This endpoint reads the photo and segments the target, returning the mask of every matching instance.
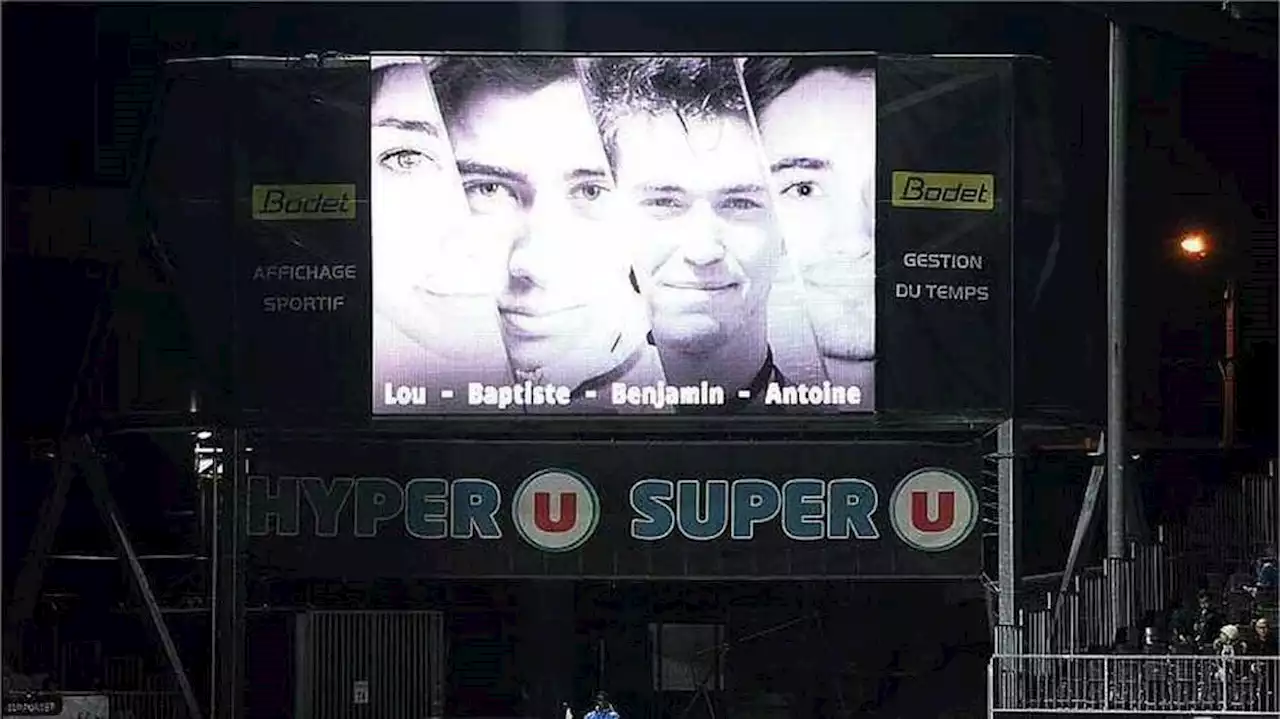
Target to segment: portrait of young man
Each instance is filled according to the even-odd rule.
[[[515,381],[572,387],[574,400],[570,411],[611,410],[609,388],[612,383],[647,384],[662,380],[656,352],[645,343],[647,327],[641,299],[631,280],[631,258],[618,239],[615,184],[572,58],[540,56],[447,56],[430,73],[453,149],[471,225],[468,241],[502,255],[502,274],[497,300],[501,332]]]
[[[495,248],[469,239],[470,215],[440,111],[428,80],[433,59],[413,56],[373,58],[371,109],[371,211],[374,308],[373,331],[373,392],[375,413],[417,413],[458,410],[458,403],[442,401],[439,390],[453,388],[461,396],[468,382],[505,383],[510,375],[498,330],[495,300],[503,278],[504,255]],[[388,390],[394,397],[396,387],[425,387],[425,405],[387,402]]]
[[[726,406],[705,410],[723,412],[748,410],[761,401],[769,382],[786,383],[775,363],[769,342],[768,299],[782,258],[783,244],[774,215],[763,158],[748,111],[735,58],[638,57],[634,58],[595,58],[581,61],[583,77],[617,180],[627,240],[635,258],[637,282],[647,302],[652,340],[659,352],[668,385],[690,386],[706,381],[725,389]],[[749,399],[740,399],[739,390],[749,392]]]
[[[796,265],[803,283],[807,313],[828,376],[834,384],[860,386],[865,410],[874,408],[875,326],[875,205],[876,92],[873,58],[805,55],[801,57],[750,57],[744,61],[743,75],[770,168],[776,199],[776,210],[789,256]]]

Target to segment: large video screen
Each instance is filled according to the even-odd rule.
[[[851,55],[741,57],[458,55],[376,55],[372,60],[370,132],[373,314],[372,401],[374,414],[809,414],[871,411],[876,407],[876,77],[874,57]]]

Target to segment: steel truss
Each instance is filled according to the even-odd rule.
[[[107,530],[117,556],[124,568],[149,630],[159,645],[180,692],[186,710],[190,719],[203,719],[204,715],[189,676],[142,563],[142,559],[136,551],[127,528],[109,488],[106,467],[92,437],[83,434],[64,438],[59,446],[54,484],[41,510],[40,522],[15,590],[5,645],[13,650],[23,624],[30,620],[38,599],[44,571],[74,477],[81,476],[90,491],[99,516]],[[12,665],[12,655],[6,660]]]

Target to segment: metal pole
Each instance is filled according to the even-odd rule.
[[[69,440],[64,440],[56,457],[54,482],[40,509],[38,526],[32,537],[30,547],[16,580],[6,621],[4,640],[4,658],[14,670],[23,672],[18,651],[22,644],[22,629],[34,614],[39,599],[47,562],[62,520],[75,469],[70,459]]]
[[[1236,432],[1236,398],[1237,388],[1236,365],[1237,336],[1236,319],[1236,289],[1234,279],[1228,281],[1224,294],[1225,332],[1224,358],[1222,369],[1222,434],[1221,441],[1224,448],[1233,448]]]
[[[206,521],[206,552],[209,559],[206,565],[209,614],[209,658],[208,667],[209,689],[209,716],[213,719],[223,716],[220,707],[223,691],[220,687],[223,646],[223,641],[220,636],[223,623],[221,616],[222,592],[221,584],[223,571],[221,558],[222,540],[222,515],[221,498],[224,492],[223,485],[228,475],[225,466],[222,472],[210,472],[210,479],[201,478],[202,493],[207,493],[208,505],[201,519]],[[219,446],[225,443],[220,435],[212,444]],[[215,462],[222,461],[222,457],[215,457]]]
[[[228,457],[218,488],[217,560],[214,567],[216,574],[213,617],[215,630],[214,657],[215,674],[213,719],[239,719],[243,711],[245,639],[245,592],[243,558],[245,527],[245,471],[244,434],[241,429],[231,431]]]
[[[1111,627],[1116,630],[1126,627],[1127,590],[1120,567],[1123,563],[1126,548],[1125,503],[1126,420],[1125,353],[1126,348],[1124,320],[1125,304],[1125,154],[1127,135],[1127,101],[1126,42],[1124,30],[1113,20],[1109,28],[1109,139],[1107,213],[1108,358],[1106,471],[1108,482],[1108,528],[1107,557],[1113,571],[1109,572]]]
[[[1015,422],[1011,417],[1000,424],[997,431],[997,481],[998,523],[997,529],[998,551],[998,576],[996,653],[1006,655],[1021,655],[1021,629],[1018,625],[1017,610],[1017,592],[1020,557],[1018,542],[1020,538],[1016,493],[1018,489]]]

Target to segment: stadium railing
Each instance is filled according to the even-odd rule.
[[[995,655],[988,665],[988,693],[990,714],[1123,714],[1176,716],[1277,716],[1280,712],[1280,661],[1279,657],[1035,655]]]

